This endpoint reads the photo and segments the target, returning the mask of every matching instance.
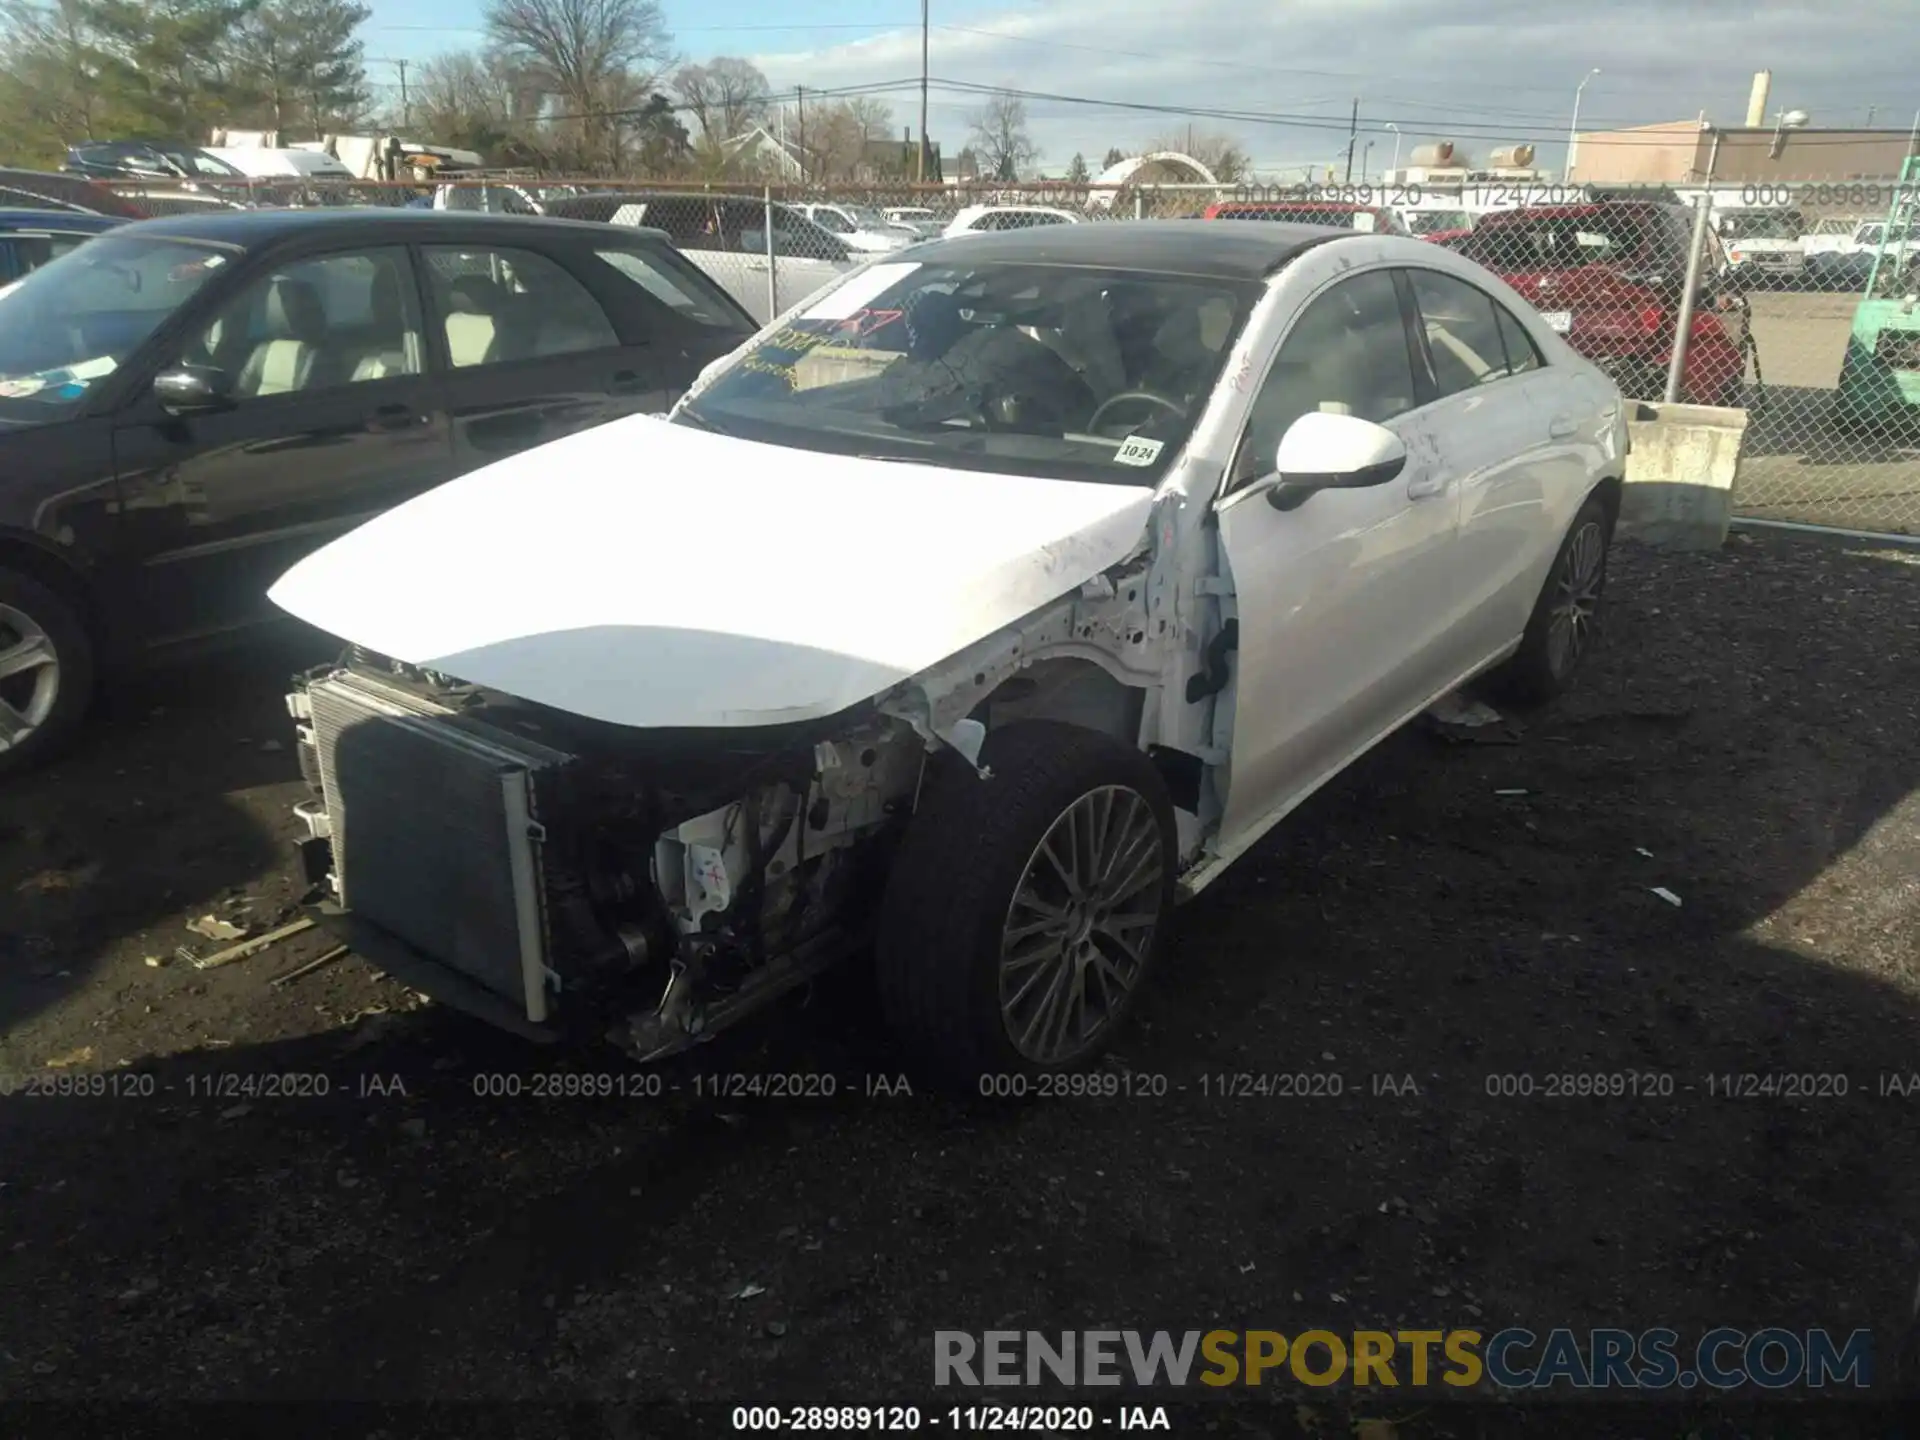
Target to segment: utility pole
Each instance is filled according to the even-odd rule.
[[[1355,148],[1357,137],[1357,127],[1359,100],[1357,96],[1353,101],[1350,122],[1350,133],[1346,152],[1345,183],[1351,184]]]
[[[400,95],[401,115],[401,126],[403,130],[410,129],[410,106],[407,79],[408,59],[376,57],[375,63],[386,63],[394,66],[397,72]],[[276,114],[276,127],[279,122]]]
[[[928,131],[929,17],[930,0],[922,0],[922,67],[920,83],[920,138],[917,177],[919,183],[925,184],[929,145]]]
[[[804,87],[796,84],[796,113],[798,136],[800,179],[803,185],[807,179],[807,156],[804,111]]]

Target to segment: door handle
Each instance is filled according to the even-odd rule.
[[[1550,420],[1549,427],[1549,436],[1555,440],[1572,438],[1577,432],[1579,427],[1576,418],[1566,415],[1557,415]]]
[[[384,432],[399,431],[425,426],[431,423],[431,417],[417,412],[410,406],[403,404],[390,404],[376,407],[369,418],[369,430]]]
[[[621,370],[612,375],[609,387],[611,394],[635,394],[645,388],[643,377],[636,370]]]
[[[1407,490],[1408,498],[1416,500],[1427,498],[1443,493],[1449,487],[1452,477],[1447,473],[1429,472],[1416,478],[1409,483]]]

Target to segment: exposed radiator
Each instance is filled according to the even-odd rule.
[[[538,775],[568,763],[567,755],[481,725],[374,678],[343,670],[310,685],[307,690],[341,904],[365,921],[380,926],[431,959],[524,1006],[528,1020],[547,1019],[547,947],[541,882]]]

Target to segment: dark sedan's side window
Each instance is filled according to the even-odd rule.
[[[404,249],[393,247],[354,251],[303,259],[278,266],[227,303],[210,323],[190,340],[183,357],[187,363],[215,368],[229,375],[235,398],[262,398],[415,375],[423,370],[422,329],[410,262]]]
[[[425,248],[429,282],[451,365],[457,369],[617,348],[620,343],[615,326],[585,286],[556,261],[534,251],[516,248],[439,246]]]

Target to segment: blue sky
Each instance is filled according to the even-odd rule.
[[[1909,0],[1690,0],[1583,0],[1579,6],[1500,0],[1448,7],[1423,0],[966,0],[932,0],[931,70],[935,78],[1045,93],[1028,105],[1044,168],[1058,174],[1077,150],[1096,163],[1110,144],[1129,151],[1187,128],[1230,133],[1266,171],[1339,161],[1355,96],[1374,172],[1388,164],[1394,145],[1449,138],[1476,156],[1499,144],[1534,143],[1545,165],[1559,165],[1580,79],[1597,67],[1581,98],[1581,130],[1695,117],[1739,124],[1754,70],[1773,70],[1773,106],[1810,110],[1817,125],[1909,126],[1920,107],[1920,34]],[[677,48],[693,61],[730,53],[754,59],[778,89],[911,82],[919,70],[919,0],[662,0]],[[364,34],[369,60],[419,59],[478,43],[482,4],[472,0],[370,0],[375,12]],[[952,150],[963,143],[977,96],[934,93],[929,131]],[[919,118],[915,83],[881,97],[893,105],[897,129]],[[391,85],[393,66],[370,62],[370,79]],[[1228,121],[1188,113],[1212,109],[1257,116]]]

